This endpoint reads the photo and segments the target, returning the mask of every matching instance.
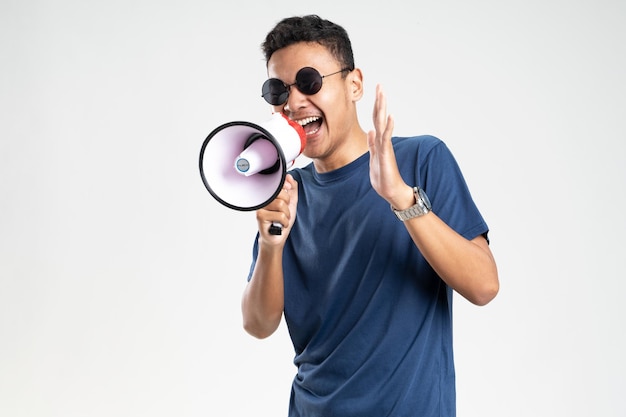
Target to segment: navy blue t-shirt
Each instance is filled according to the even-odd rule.
[[[455,376],[452,339],[452,291],[433,271],[412,241],[405,227],[392,212],[388,203],[375,192],[369,180],[369,153],[347,165],[329,173],[317,173],[312,164],[291,172],[300,185],[296,220],[284,249],[284,315],[295,351],[294,362],[298,369],[293,382],[289,410],[289,417],[411,416],[455,416]],[[422,187],[431,200],[433,212],[467,240],[488,232],[488,228],[473,201],[457,163],[444,143],[431,135],[408,138],[394,138],[393,142],[401,175],[407,184]],[[259,247],[255,240],[251,276]]]

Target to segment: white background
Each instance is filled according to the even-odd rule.
[[[487,221],[501,279],[501,294],[487,307],[475,307],[457,295],[455,301],[458,416],[625,416],[624,387],[626,386],[624,281],[626,93],[626,3],[615,0],[426,1],[345,2],[213,1],[84,0],[32,1],[0,0],[0,415],[9,417],[138,416],[286,416],[293,365],[293,351],[284,326],[268,340],[255,340],[241,329],[240,304],[256,225],[253,213],[232,211],[215,202],[201,183],[197,163],[201,142],[215,126],[233,120],[264,121],[270,114],[259,93],[266,74],[259,44],[278,19],[295,14],[317,13],[344,26],[353,40],[356,62],[365,75],[365,96],[360,105],[362,125],[368,130],[376,82],[385,88],[398,135],[433,134],[444,140],[458,159],[477,203]]]

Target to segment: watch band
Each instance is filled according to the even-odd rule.
[[[413,218],[422,216],[426,214],[431,211],[431,205],[429,200],[425,193],[422,189],[418,187],[413,188],[416,203],[412,206],[404,210],[395,210],[392,206],[391,208],[400,221],[405,221]]]

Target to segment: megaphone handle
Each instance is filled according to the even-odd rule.
[[[269,233],[272,235],[281,235],[282,233],[282,225],[279,223],[275,222],[273,222],[269,229]]]

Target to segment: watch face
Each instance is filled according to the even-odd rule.
[[[429,199],[423,189],[419,188],[418,189],[419,195],[420,197],[423,201],[425,205],[428,210],[431,210],[431,204]]]

